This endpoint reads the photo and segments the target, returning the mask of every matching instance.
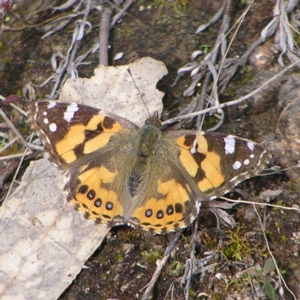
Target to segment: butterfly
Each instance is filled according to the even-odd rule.
[[[183,228],[191,224],[198,214],[202,201],[212,199],[221,196],[232,189],[235,185],[249,177],[259,174],[267,163],[269,158],[267,151],[255,142],[228,134],[187,130],[171,131],[162,131],[158,113],[154,113],[140,128],[126,119],[103,110],[83,105],[47,100],[40,100],[30,104],[28,110],[29,118],[34,129],[43,141],[50,160],[63,170],[67,170],[67,178],[65,186],[68,201],[87,218],[92,219],[97,223],[113,226],[125,224],[154,233],[165,233]]]

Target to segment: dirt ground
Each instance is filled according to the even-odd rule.
[[[278,277],[276,272],[264,273],[270,255],[259,220],[252,205],[238,204],[229,213],[237,223],[234,229],[223,223],[219,229],[216,216],[207,207],[201,210],[195,234],[190,227],[183,232],[154,287],[152,299],[185,299],[185,286],[182,282],[187,260],[191,257],[192,244],[194,243],[194,257],[199,260],[207,258],[203,266],[215,264],[204,273],[200,271],[192,276],[188,299],[293,299],[284,286],[284,295],[280,298]],[[109,65],[126,64],[142,57],[149,56],[166,63],[169,73],[159,84],[159,89],[166,93],[164,105],[164,118],[174,117],[187,106],[192,97],[184,98],[182,93],[192,81],[188,75],[184,75],[175,87],[170,87],[177,76],[177,70],[188,62],[193,51],[200,49],[209,51],[214,44],[221,20],[199,35],[194,34],[197,28],[208,21],[218,10],[223,1],[185,0],[136,1],[121,22],[114,27],[110,35]],[[245,137],[262,143],[273,156],[264,175],[253,178],[242,183],[226,196],[231,198],[262,202],[268,199],[273,204],[289,207],[300,205],[300,171],[296,168],[300,154],[299,135],[299,102],[300,84],[296,70],[272,83],[249,101],[225,109],[224,123],[218,131]],[[87,262],[86,267],[59,299],[140,299],[156,268],[157,259],[161,259],[166,248],[173,235],[154,236],[122,225],[112,229],[106,240]],[[50,9],[36,14],[31,13],[37,7],[35,2],[20,1],[3,24],[13,29],[0,32],[0,92],[1,96],[17,95],[21,97],[23,87],[29,82],[39,85],[52,74],[51,57],[57,50],[65,54],[73,31],[73,21],[57,34],[41,40],[43,33],[40,27],[28,26],[34,24],[41,24],[48,19],[71,11],[49,13]],[[257,210],[264,226],[270,249],[287,285],[300,300],[300,215],[298,211],[259,206]],[[236,99],[250,92],[283,68],[277,62],[278,52],[274,49],[274,36],[261,45],[252,56],[246,67],[240,68],[220,97],[221,102]],[[243,21],[228,53],[228,57],[240,57],[259,36],[263,28],[272,20],[275,1],[264,0],[255,2]],[[93,11],[90,16],[93,29],[80,46],[80,52],[84,53],[99,36],[99,12]],[[88,56],[89,65],[79,67],[79,77],[90,77],[98,63],[98,53]],[[233,1],[231,12],[232,25],[247,8],[243,1]],[[50,82],[41,88],[36,87],[38,98],[47,97],[54,84]],[[25,136],[29,130],[25,118],[14,121]],[[274,287],[275,295],[267,295],[266,288],[270,284]],[[124,52],[124,57],[116,62],[112,59],[119,52]],[[3,187],[2,196],[11,177],[8,176]],[[210,127],[210,116],[204,123],[205,128]],[[287,170],[274,172],[274,165]],[[18,104],[25,109],[26,102],[22,100]],[[26,17],[30,12],[33,16],[29,23]],[[208,259],[208,253],[215,253],[212,259]],[[2,107],[8,113],[12,113],[8,107]],[[261,194],[267,190],[267,197]],[[274,198],[270,191],[276,191]],[[290,63],[284,56],[285,64]],[[295,42],[300,38],[295,34]]]

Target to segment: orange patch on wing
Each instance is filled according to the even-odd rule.
[[[75,161],[77,157],[74,151],[75,147],[84,143],[84,149],[83,152],[84,154],[88,154],[93,152],[100,148],[104,147],[109,141],[110,137],[124,128],[120,123],[116,122],[112,123],[112,128],[105,128],[103,125],[104,120],[108,117],[101,115],[97,115],[92,117],[87,125],[75,125],[71,126],[68,132],[61,141],[58,142],[55,146],[57,152],[64,161],[69,164]],[[85,143],[85,130],[97,131],[100,124],[102,125],[103,131],[99,131],[99,135],[90,140]]]
[[[214,152],[207,152],[206,154],[206,158],[202,161],[201,165],[201,169],[203,170],[205,174],[205,178],[202,180],[198,182],[198,186],[201,191],[204,192],[213,188],[216,188],[220,186],[224,183],[225,178],[222,174],[220,162],[221,160],[220,156]]]
[[[199,168],[199,164],[195,160],[191,151],[193,149],[194,145],[190,143],[187,143],[186,136],[180,136],[177,140],[177,144],[179,145],[180,149],[180,154],[179,158],[182,164],[189,174],[193,177],[195,177]],[[208,150],[208,146],[207,141],[204,136],[198,135],[195,140],[197,142],[197,146],[198,147],[193,150],[201,153],[206,154]]]
[[[116,173],[110,171],[106,168],[103,166],[99,166],[101,167],[95,167],[87,170],[81,173],[78,177],[78,178],[81,182],[81,185],[85,183],[88,184],[87,182],[95,182],[95,181],[99,182],[99,187],[103,182],[103,184],[110,183],[112,182],[117,174],[117,172],[114,172]]]
[[[208,150],[208,146],[207,141],[205,137],[201,135],[197,135],[199,136],[195,136],[195,140],[197,140],[197,151],[202,153],[206,153]],[[181,136],[177,138],[176,142],[180,148],[182,148],[190,150],[190,149],[194,146],[189,143],[187,143],[187,136]]]
[[[205,137],[200,135],[197,140],[198,144],[197,152],[205,154],[208,150],[208,146],[207,141]]]
[[[199,166],[195,160],[190,152],[190,150],[182,149],[181,150],[179,158],[181,163],[186,170],[192,177],[196,176]]]
[[[191,147],[186,145],[185,144],[185,140],[186,140],[185,136],[182,136],[178,137],[176,141],[177,143],[181,148],[188,149]]]
[[[199,135],[196,139],[197,143],[197,147],[193,150],[194,144],[192,139],[188,141],[186,137],[182,136],[177,139],[177,143],[180,147],[180,161],[189,174],[193,177],[197,175],[199,168],[204,172],[204,178],[197,183],[200,190],[204,192],[220,186],[224,183],[224,176],[222,175],[221,164],[220,165],[221,160],[220,156],[216,153],[208,150],[208,144],[205,136]],[[193,156],[192,152],[197,152],[205,155],[205,157],[201,164],[199,165]]]
[[[119,216],[123,216],[123,209],[118,200],[118,195],[111,189],[106,189],[102,187],[103,184],[107,184],[112,183],[117,173],[111,172],[103,166],[97,168],[96,167],[88,170],[79,175],[78,178],[80,180],[75,197],[71,202],[75,206],[84,214],[88,214],[88,218],[92,219],[96,222],[100,217],[101,223],[106,223],[112,221],[114,217]],[[80,188],[83,186],[87,186],[86,192],[80,192]],[[89,193],[95,194],[92,199],[89,197]]]
[[[89,128],[88,129],[92,130],[96,129],[99,123],[101,123],[103,128],[103,134],[102,132],[97,136],[90,140],[85,143],[83,153],[88,154],[97,150],[100,148],[104,147],[108,143],[110,138],[116,133],[121,131],[125,128],[119,123],[115,121],[111,123],[112,127],[110,128],[105,127],[103,123],[104,119],[110,117],[106,117],[99,115],[92,118],[88,125]]]
[[[84,132],[85,126],[81,125],[73,125],[63,139],[57,143],[56,142],[55,148],[58,154],[59,155],[64,159],[66,163],[70,163],[74,162],[77,158],[77,157],[74,152],[74,148],[78,145],[82,144],[85,138],[85,136]]]
[[[163,195],[165,197],[158,200],[152,197],[141,207],[140,207],[133,212],[132,217],[136,218],[140,221],[140,225],[143,230],[153,230],[154,233],[160,233],[163,231],[170,231],[187,226],[184,221],[185,207],[185,202],[189,200],[189,195],[187,189],[178,183],[174,179],[169,181],[165,182],[158,181],[158,193]],[[182,208],[180,212],[176,212],[175,208],[176,204]],[[146,216],[147,210],[152,212],[151,216]],[[157,216],[162,213],[164,215],[160,218]]]

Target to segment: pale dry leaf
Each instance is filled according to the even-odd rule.
[[[147,57],[140,59],[135,62],[125,66],[110,67],[100,66],[94,71],[95,75],[89,79],[84,78],[72,79],[67,80],[60,95],[59,101],[70,102],[72,96],[72,102],[82,103],[112,112],[133,122],[138,126],[142,126],[145,120],[157,110],[160,114],[162,110],[162,101],[163,93],[156,89],[156,84],[163,76],[167,74],[167,70],[163,63]],[[127,73],[129,68],[133,78]],[[133,80],[134,80],[139,90],[135,87]],[[142,94],[144,103],[141,98]]]
[[[80,271],[87,258],[94,252],[105,236],[109,229],[103,226],[95,226],[93,221],[84,219],[82,215],[74,211],[73,207],[66,202],[63,190],[63,174],[52,164],[46,158],[32,163],[23,176],[21,184],[13,196],[4,203],[0,212],[0,228],[2,228],[0,235],[0,299],[57,299],[59,296],[72,281]]]
[[[270,202],[268,201],[273,200],[279,197],[283,192],[283,190],[281,189],[276,190],[272,190],[268,189],[269,190],[266,190],[260,193],[259,198],[261,201]]]
[[[108,227],[101,225],[96,225],[92,220],[87,220],[68,203],[63,188],[64,174],[45,158],[30,164],[23,177],[20,185],[15,192],[2,206],[0,212],[0,299],[57,299],[73,280],[80,271],[87,259],[99,246],[109,231]],[[101,108],[123,116],[141,126],[149,115],[126,70],[128,66],[114,67],[105,68],[107,72],[99,71],[104,78],[91,78],[92,84],[87,78],[84,84],[87,89],[79,88],[64,89],[63,96],[59,100],[80,103]],[[161,99],[163,94],[155,89],[157,82],[166,72],[166,67],[161,63],[148,58],[137,61],[138,71],[134,63],[129,65],[137,85],[144,94],[149,111],[161,110],[162,106]],[[94,94],[90,91],[91,87],[99,92]],[[78,96],[79,90],[84,94]],[[144,119],[140,120],[142,113]],[[75,95],[75,99],[71,97]]]

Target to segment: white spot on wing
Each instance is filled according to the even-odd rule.
[[[254,154],[250,154],[250,158],[254,158]]]
[[[57,128],[57,125],[55,123],[51,123],[49,126],[49,130],[52,132],[56,132]]]
[[[43,114],[45,116],[47,116],[47,111],[44,111]]]
[[[239,161],[235,161],[232,167],[233,167],[234,170],[238,170],[241,166],[241,162]]]
[[[249,159],[245,159],[244,161],[244,165],[248,165],[250,163]]]
[[[56,102],[54,101],[49,101],[49,103],[47,107],[49,109],[54,108],[56,106]]]
[[[235,151],[235,142],[236,142],[234,137],[230,135],[228,135],[228,136],[224,138],[225,146],[225,154],[233,154]]]
[[[44,124],[48,124],[49,122],[48,118],[46,118],[43,120]]]
[[[236,181],[238,177],[239,176],[236,176],[232,178],[228,181],[232,182]]]
[[[70,103],[72,104],[68,105],[66,112],[64,114],[64,120],[67,120],[65,121],[70,122],[74,116],[74,113],[78,111],[78,109],[79,109],[77,104],[75,103]]]
[[[196,152],[197,140],[197,136],[193,142],[193,146],[190,150],[191,154],[195,154]]]
[[[264,150],[261,154],[259,158],[259,160],[257,164],[257,166],[260,166],[261,164],[262,159],[266,153],[266,150]]]
[[[254,143],[250,141],[247,142],[247,146],[252,152],[254,149]]]

